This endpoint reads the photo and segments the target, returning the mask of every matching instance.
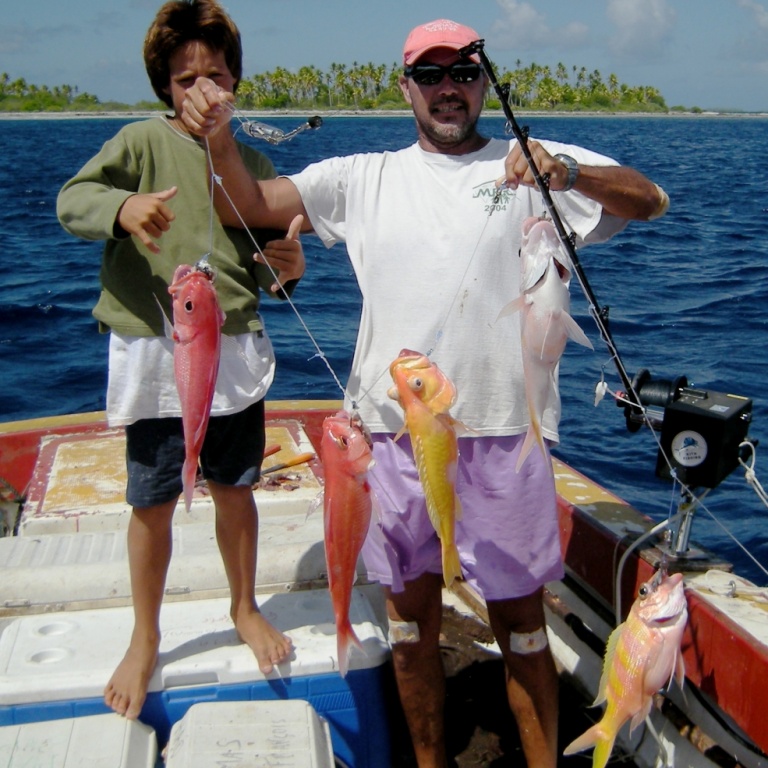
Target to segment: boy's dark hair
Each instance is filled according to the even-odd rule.
[[[242,48],[239,30],[221,6],[214,0],[172,0],[161,7],[147,33],[144,44],[144,56],[145,66],[153,89],[158,98],[169,107],[173,106],[170,94],[165,91],[170,85],[170,59],[179,48],[191,41],[203,41],[213,52],[221,52],[234,79],[234,90],[236,90],[242,75]]]

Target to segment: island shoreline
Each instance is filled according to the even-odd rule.
[[[768,118],[768,112],[730,112],[708,111],[659,112],[565,111],[522,110],[513,112],[517,116],[529,118],[544,117],[592,118],[596,117],[626,119],[659,118],[726,118],[763,119]],[[124,110],[120,111],[0,112],[0,120],[56,120],[79,119],[139,119],[162,116],[166,111]],[[246,118],[301,117],[316,114],[323,118],[354,117],[412,117],[413,113],[410,109],[396,110],[325,110],[319,111],[290,109],[292,110],[245,110],[238,113]],[[504,117],[503,110],[483,110],[482,117]]]

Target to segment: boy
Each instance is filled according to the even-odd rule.
[[[127,535],[135,623],[128,650],[105,689],[105,704],[130,719],[138,718],[156,662],[160,641],[159,615],[171,553],[172,518],[180,492],[184,447],[180,405],[173,372],[173,341],[165,337],[159,299],[170,318],[169,286],[176,266],[206,258],[216,273],[216,289],[226,320],[221,331],[240,346],[240,354],[223,355],[207,433],[200,460],[216,510],[216,533],[231,593],[231,615],[240,638],[252,648],[262,672],[268,673],[291,653],[291,641],[263,618],[254,598],[258,517],[251,486],[258,480],[264,445],[264,398],[274,374],[274,354],[258,313],[259,288],[277,296],[290,291],[304,272],[304,257],[298,238],[299,220],[292,225],[285,240],[273,240],[263,247],[265,259],[279,277],[277,283],[267,265],[254,262],[250,233],[222,227],[216,216],[211,223],[207,144],[189,134],[179,118],[185,91],[202,75],[234,95],[242,72],[242,51],[238,29],[215,0],[172,0],[161,7],[146,36],[143,59],[154,91],[174,114],[127,125],[61,189],[56,209],[63,227],[80,238],[106,241],[101,270],[102,292],[93,313],[110,339],[107,411],[110,425],[125,425],[127,446],[127,499],[133,509]],[[260,153],[237,142],[233,144],[244,162],[258,179],[276,176],[271,162]]]

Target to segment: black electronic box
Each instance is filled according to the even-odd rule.
[[[713,488],[738,466],[740,445],[746,438],[752,415],[752,399],[741,396],[703,390],[691,387],[684,387],[679,390],[679,396],[665,406],[661,432],[661,448],[657,458],[656,475],[663,478],[673,478],[672,472],[663,455],[667,456],[678,480],[689,487]]]

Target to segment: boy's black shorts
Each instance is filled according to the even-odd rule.
[[[181,475],[185,454],[182,418],[141,419],[126,427],[127,502],[134,507],[149,507],[166,503],[178,497],[183,489]],[[260,400],[244,410],[233,414],[211,417],[200,456],[200,462],[204,478],[229,486],[253,485],[259,480],[265,445],[265,416],[264,401]]]

